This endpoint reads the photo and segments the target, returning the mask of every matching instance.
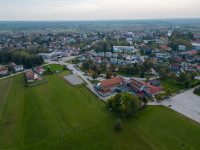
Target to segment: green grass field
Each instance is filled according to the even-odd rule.
[[[184,90],[189,89],[185,87],[184,84],[182,84],[176,81],[177,80],[168,79],[166,80],[162,80],[162,83],[165,88],[165,89],[169,88],[173,91],[171,92],[177,92],[179,90]],[[200,81],[198,80],[194,80],[190,83],[190,87],[191,86],[198,83]]]
[[[44,66],[44,67],[46,70],[48,66],[50,66],[50,70],[54,72],[57,70],[59,70],[61,73],[63,71],[63,67],[65,67],[59,64],[51,64],[49,65]]]
[[[123,128],[121,132],[116,132],[113,127],[114,123],[118,116],[109,112],[104,103],[99,100],[84,87],[83,88],[70,86],[67,82],[62,79],[63,71],[62,73],[46,76],[48,82],[28,89],[24,89],[23,84],[24,79],[22,74],[5,80],[0,80],[0,110],[2,110],[0,121],[0,149],[7,150],[67,150],[65,149],[73,150],[77,149],[80,150],[87,149],[103,150],[107,149],[120,150],[174,150],[181,150],[185,149],[190,150],[198,150],[200,146],[200,127],[192,121],[185,118],[165,107],[157,106],[147,106],[131,119],[123,119]],[[71,74],[68,70],[65,74]]]

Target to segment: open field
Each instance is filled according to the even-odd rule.
[[[170,88],[171,89],[173,93],[178,91],[179,90],[184,90],[189,89],[185,87],[184,84],[182,84],[176,81],[177,80],[169,79],[165,79],[167,80],[162,80],[162,84],[164,85],[165,89]],[[190,86],[192,86],[198,83],[200,81],[198,80],[192,80],[190,84]]]
[[[48,66],[50,66],[50,70],[54,72],[55,74],[56,70],[59,70],[61,73],[63,70],[64,66],[63,66],[59,64],[52,64],[48,65],[44,66],[44,67],[46,70]]]
[[[200,134],[200,127],[191,120],[187,120],[179,114],[174,112],[163,106],[148,106],[142,110],[133,119],[123,119],[123,128],[121,132],[116,132],[113,127],[114,123],[118,116],[109,112],[104,103],[99,100],[84,87],[73,87],[66,83],[61,76],[66,72],[65,74],[70,74],[69,70],[61,73],[45,76],[49,82],[28,89],[24,89],[23,84],[24,79],[22,74],[5,80],[0,81],[0,89],[0,94],[4,93],[4,100],[0,99],[0,106],[3,107],[2,102],[5,103],[0,121],[0,149],[9,150],[34,150],[45,149],[49,150],[76,149],[95,149],[99,150],[106,149],[120,150],[124,149],[137,150],[180,150],[184,149],[197,150],[200,146],[199,140]],[[7,95],[3,90],[7,91]]]

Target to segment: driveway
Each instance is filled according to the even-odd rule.
[[[171,106],[170,108],[188,117],[200,123],[200,97],[192,93],[194,89],[189,89],[191,90],[186,91],[183,93],[177,95],[168,99],[164,100],[163,102],[157,103],[158,102],[148,103],[151,105],[164,105],[168,107],[170,104]]]

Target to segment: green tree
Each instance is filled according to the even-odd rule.
[[[172,94],[172,90],[169,88],[168,87],[165,91],[165,92],[167,96],[171,96]]]
[[[99,75],[95,72],[92,74],[92,78],[95,80],[98,76]]]

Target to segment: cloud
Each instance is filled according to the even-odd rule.
[[[116,1],[110,0],[5,0],[7,1],[1,0],[0,11],[0,20],[74,20],[111,19],[140,19],[163,18],[183,18],[187,17],[191,18],[200,17],[200,0],[114,0]]]

